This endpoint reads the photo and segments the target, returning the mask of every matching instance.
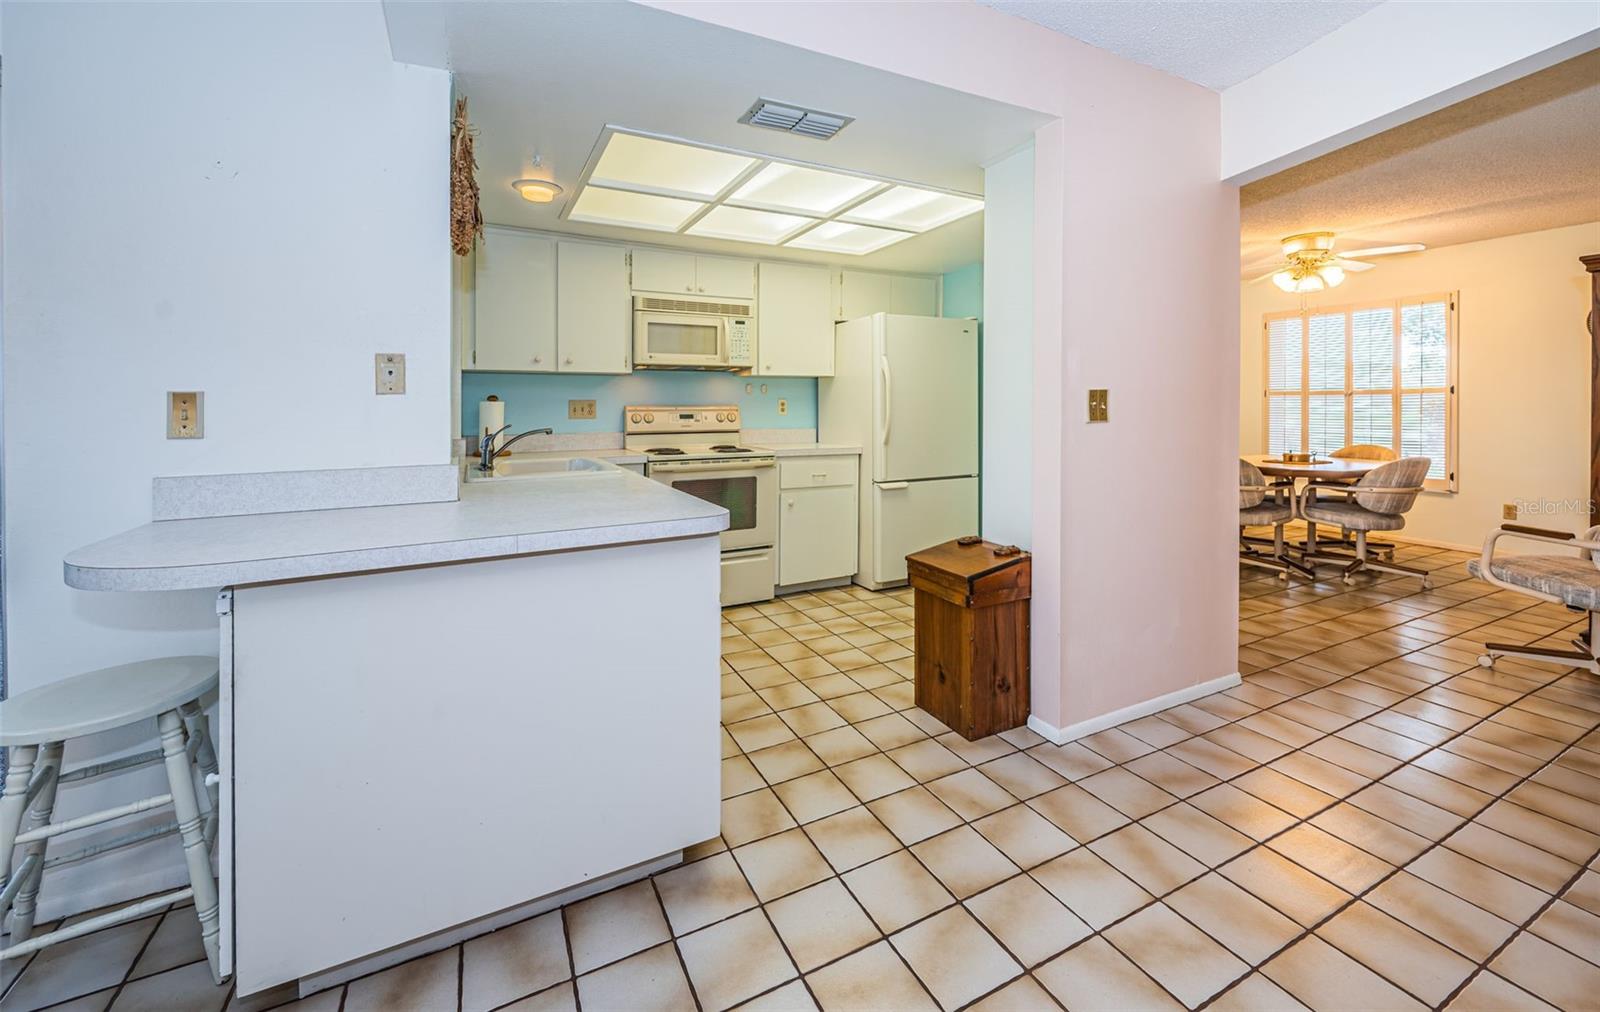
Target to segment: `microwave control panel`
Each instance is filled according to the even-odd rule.
[[[727,322],[728,344],[728,365],[739,367],[754,367],[753,321],[746,318],[730,318]]]

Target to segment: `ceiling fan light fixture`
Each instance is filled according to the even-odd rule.
[[[1336,234],[1328,231],[1319,231],[1297,234],[1282,239],[1282,251],[1284,256],[1291,257],[1296,253],[1332,251]]]

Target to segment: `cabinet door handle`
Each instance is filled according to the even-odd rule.
[[[534,364],[538,364],[542,363],[542,356],[535,355],[533,359]]]
[[[878,483],[878,488],[884,491],[908,489],[909,485],[909,481],[899,481],[897,482]]]
[[[792,497],[786,500],[786,507],[790,509],[794,509],[795,501]]]
[[[565,358],[565,364],[569,365],[573,363],[573,359],[569,356],[570,357]]]

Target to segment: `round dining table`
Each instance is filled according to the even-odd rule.
[[[1348,458],[1319,458],[1313,463],[1285,463],[1278,454],[1246,455],[1243,459],[1253,464],[1269,477],[1286,477],[1298,480],[1312,480],[1325,479],[1337,481],[1355,481],[1386,462],[1379,460]]]

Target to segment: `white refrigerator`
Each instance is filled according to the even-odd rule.
[[[879,313],[836,325],[835,375],[818,381],[818,441],[862,446],[857,583],[875,590],[907,581],[905,555],[961,536],[978,533],[979,472],[978,365],[977,324],[972,321]]]

